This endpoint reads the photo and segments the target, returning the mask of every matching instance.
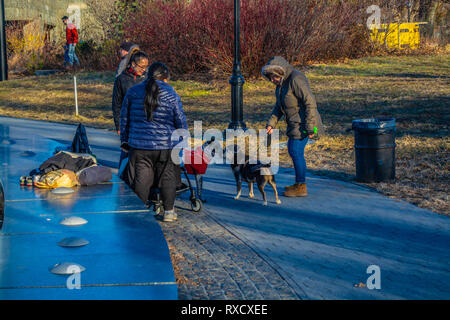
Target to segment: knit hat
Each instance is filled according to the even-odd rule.
[[[120,46],[120,48],[128,52],[134,44],[131,42],[123,42]]]

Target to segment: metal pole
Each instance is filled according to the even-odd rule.
[[[231,129],[245,129],[246,125],[243,121],[243,86],[245,82],[241,72],[240,42],[240,0],[235,0],[234,3],[234,56],[233,71],[232,75],[230,79],[232,104],[231,121],[228,128]]]
[[[408,23],[410,23],[411,12],[412,2],[413,1],[409,0],[407,1],[408,13]]]
[[[77,83],[76,76],[74,76],[74,88],[75,102],[76,116],[80,115],[79,114],[78,109],[78,105],[77,88]]]
[[[6,23],[5,19],[4,0],[0,0],[0,81],[3,81],[8,79],[8,72],[7,57],[6,40],[5,23]]]

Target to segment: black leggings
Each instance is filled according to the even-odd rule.
[[[129,180],[131,183],[131,187],[143,202],[147,203],[149,199],[150,189],[152,186],[160,189],[161,196],[165,210],[173,210],[175,200],[177,179],[175,176],[174,164],[171,159],[171,150],[147,150],[131,149],[129,156],[129,169],[128,167]]]

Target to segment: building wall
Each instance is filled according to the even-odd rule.
[[[61,20],[64,15],[68,16],[77,27],[82,34],[86,27],[83,23],[84,17],[87,13],[87,6],[85,1],[63,0],[5,0],[5,15],[6,21],[26,21],[36,23],[36,21],[40,23],[43,30],[44,26],[51,29],[50,34],[51,40],[58,41],[64,40],[65,36],[65,28]]]

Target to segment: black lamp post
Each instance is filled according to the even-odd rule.
[[[240,41],[240,0],[234,0],[234,57],[233,72],[230,81],[231,87],[232,109],[231,117],[231,121],[228,128],[231,129],[245,129],[246,125],[243,121],[243,91],[244,79],[241,73]]]
[[[0,0],[0,81],[2,81],[7,80],[8,76],[7,63],[6,40],[5,25],[4,0]]]

